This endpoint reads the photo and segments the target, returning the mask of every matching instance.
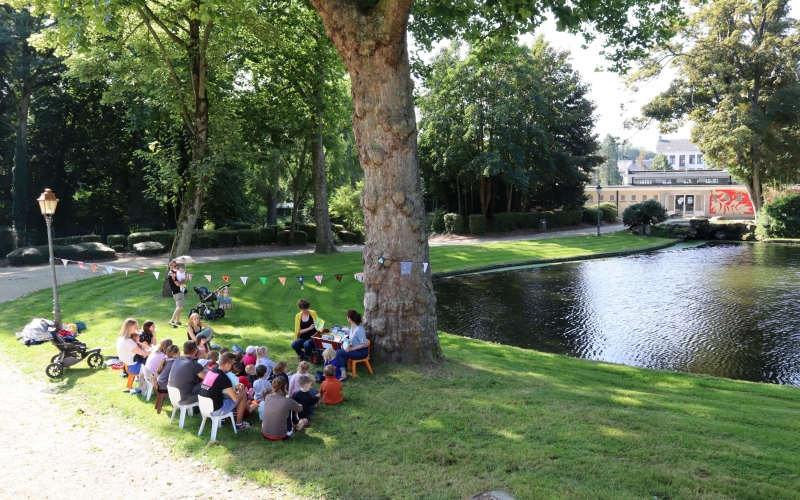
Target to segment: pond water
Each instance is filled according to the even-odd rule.
[[[629,365],[704,374],[753,381],[800,385],[800,246],[764,244],[718,244],[699,247],[648,253],[627,257],[453,277],[435,284],[439,329],[446,332],[536,350]]]

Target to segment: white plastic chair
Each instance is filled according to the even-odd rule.
[[[139,377],[139,386],[148,403],[154,391],[155,381],[155,377],[153,373],[143,364],[141,367]]]
[[[186,405],[180,404],[181,398],[180,392],[178,388],[170,386],[167,386],[168,393],[173,409],[172,415],[170,421],[171,424],[174,419],[176,412],[180,410],[179,428],[183,428],[187,409],[190,416],[193,415],[192,408],[196,404],[190,404]]]
[[[221,424],[221,420],[225,418],[230,418],[234,433],[237,433],[235,422],[235,418],[232,411],[221,415],[212,415],[214,408],[213,400],[207,397],[200,396],[198,397],[200,412],[203,418],[201,424],[198,434],[199,437],[202,434],[207,417],[211,419],[211,434],[210,441],[215,440],[217,431]]]

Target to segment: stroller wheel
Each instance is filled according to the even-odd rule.
[[[91,353],[87,358],[87,363],[90,368],[98,368],[102,366],[104,362],[103,356],[98,353]]]
[[[59,354],[55,354],[51,359],[51,363],[55,363],[60,357],[61,355]]]
[[[215,316],[218,318],[222,318],[225,316],[225,312],[223,309],[219,308],[218,307],[215,311]]]
[[[48,377],[53,379],[58,378],[63,374],[63,366],[59,363],[52,363],[47,366],[45,371]]]
[[[214,312],[214,311],[209,309],[205,314],[205,318],[209,321],[213,321],[214,320],[216,316]]]

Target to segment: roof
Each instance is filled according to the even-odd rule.
[[[662,153],[682,151],[700,151],[696,145],[691,143],[689,139],[665,139],[659,138],[656,145],[656,151]]]

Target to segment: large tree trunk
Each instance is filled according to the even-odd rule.
[[[277,203],[278,193],[280,153],[275,151],[273,158],[273,168],[271,173],[272,177],[272,191],[269,197],[268,206],[267,224],[273,226],[277,226]]]
[[[365,276],[364,325],[372,344],[372,354],[386,361],[408,363],[420,362],[433,363],[443,357],[438,340],[435,308],[436,300],[432,287],[430,269],[424,273],[422,264],[430,261],[417,151],[417,133],[407,48],[406,32],[411,0],[390,0],[378,3],[374,8],[362,11],[354,0],[311,0],[324,22],[328,34],[340,54],[351,77],[351,89],[354,108],[353,125],[358,152],[365,179],[361,202],[365,217],[366,244],[363,255]],[[400,261],[413,261],[411,275],[401,275]]]
[[[760,145],[753,146],[752,157],[753,166],[752,167],[752,186],[748,186],[748,189],[755,213],[758,213],[761,209],[763,202],[763,193],[760,173],[761,161],[761,152]]]
[[[17,127],[15,141],[15,151],[12,170],[12,223],[21,247],[27,242],[27,226],[28,206],[29,202],[27,184],[28,179],[27,170],[27,126],[33,83],[31,78],[26,78],[23,83],[22,95],[18,104],[17,115]]]
[[[318,114],[314,117],[315,135],[311,145],[312,151],[312,171],[314,190],[314,204],[316,228],[316,243],[315,254],[328,254],[336,252],[331,227],[328,203],[325,158],[323,152],[322,117]]]

